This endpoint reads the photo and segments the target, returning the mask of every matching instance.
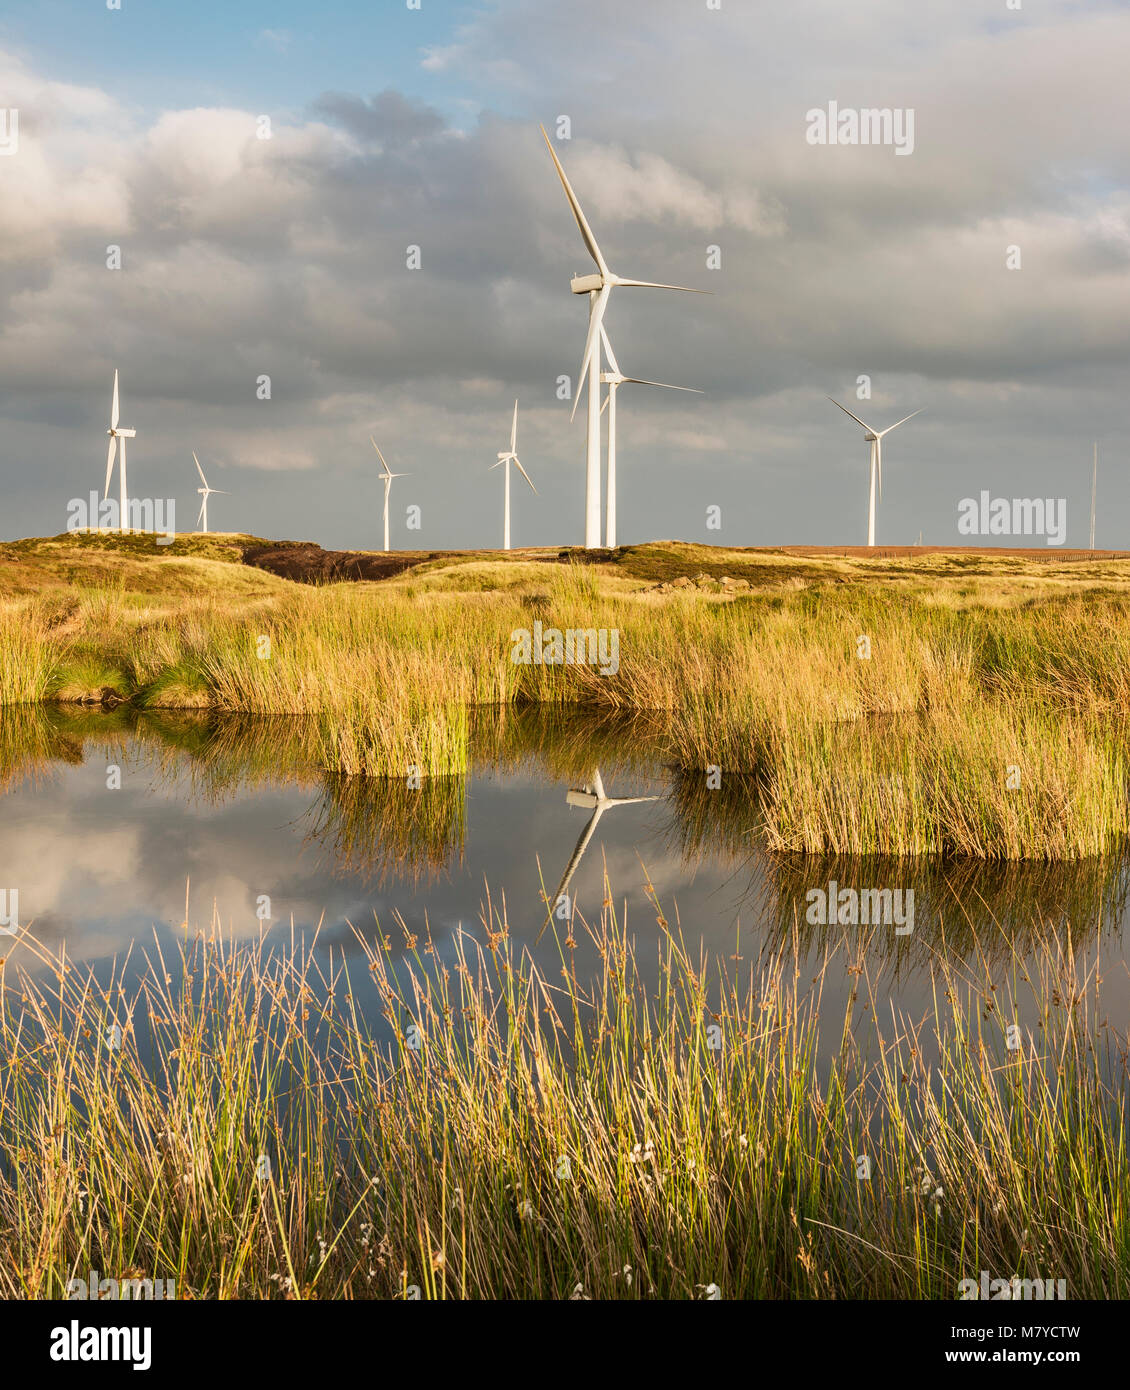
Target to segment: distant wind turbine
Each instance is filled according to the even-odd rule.
[[[865,429],[865,441],[871,443],[868,527],[868,538],[867,545],[872,548],[875,544],[876,490],[881,501],[882,474],[881,469],[881,441],[884,436],[922,411],[916,411],[882,431],[875,431],[858,417],[838,402],[829,397],[829,399]]]
[[[374,439],[370,436],[371,442],[379,457],[383,470],[381,475],[384,485],[383,524],[383,548],[386,553],[390,550],[389,508],[389,501],[392,478],[409,475],[391,472]]]
[[[223,490],[211,489],[207,481],[197,457],[193,451],[192,456],[204,487],[196,489],[202,496],[202,504],[198,520],[198,526],[203,534],[208,534],[207,511],[208,499],[211,494],[230,495]]]
[[[497,456],[497,461],[488,471],[501,466],[505,466],[504,501],[504,531],[503,548],[508,551],[511,547],[510,504],[510,462],[514,463],[533,491],[537,491],[516,454],[516,442],[518,411],[518,401],[515,400],[509,451],[500,451]]]
[[[128,531],[128,511],[126,461],[126,439],[136,437],[136,429],[119,427],[119,393],[118,370],[115,368],[110,427],[107,433],[110,438],[104,496],[107,498],[119,439],[121,448],[119,473],[120,495],[119,530],[122,534]]]
[[[1095,546],[1095,526],[1097,483],[1097,440],[1094,445],[1094,454],[1090,526],[1090,548],[1093,552]]]
[[[616,487],[617,435],[617,421],[616,408],[618,388],[624,384],[640,384],[702,394],[698,388],[688,388],[655,381],[624,376],[619,369],[608,335],[602,323],[600,327],[600,335],[610,370],[601,373],[600,380],[609,387],[601,411],[608,410],[607,478],[606,515],[606,548],[613,549],[617,543]]]
[[[585,245],[599,273],[572,277],[571,289],[574,294],[588,294],[590,304],[588,332],[570,419],[574,418],[586,377],[589,390],[587,424],[586,473],[585,547],[598,548],[600,543],[600,458],[599,385],[601,356],[600,329],[612,290],[615,286],[660,288],[693,293],[707,293],[687,287],[623,278],[611,271],[600,249],[543,125],[541,130]]]
[[[567,889],[604,813],[611,808],[622,805],[658,801],[658,796],[611,798],[606,793],[599,769],[594,767],[589,782],[581,789],[572,789],[567,792],[566,801],[568,805],[592,810],[592,814],[582,831],[556,891],[549,905],[549,911],[537,939],[539,941]]]

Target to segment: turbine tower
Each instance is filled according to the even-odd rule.
[[[549,911],[536,941],[540,940],[572,878],[593,836],[601,818],[607,810],[622,805],[658,801],[659,796],[612,798],[607,795],[598,767],[594,767],[589,782],[580,789],[572,789],[567,792],[566,801],[568,805],[592,810],[592,814],[582,831],[553,898],[549,905]]]
[[[868,529],[868,547],[875,547],[876,489],[878,489],[878,499],[881,500],[881,441],[884,436],[922,411],[916,411],[882,431],[875,431],[857,416],[829,397],[829,399],[865,429],[865,441],[870,444],[870,471]]]
[[[501,466],[505,466],[504,501],[504,531],[503,548],[508,551],[511,547],[510,502],[510,464],[512,460],[536,495],[536,489],[516,454],[516,442],[518,411],[518,401],[515,400],[509,451],[500,451],[497,456],[497,461],[488,471]]]
[[[1097,440],[1094,444],[1094,455],[1090,523],[1090,537],[1089,548],[1093,551],[1095,547],[1095,521],[1097,486]]]
[[[600,543],[600,421],[599,388],[601,349],[599,332],[612,290],[615,286],[660,288],[695,293],[707,293],[686,287],[619,277],[611,271],[600,249],[543,125],[541,130],[585,245],[597,268],[597,273],[571,278],[571,289],[574,294],[589,295],[589,327],[570,419],[574,418],[586,378],[589,391],[587,425],[585,535],[585,548],[598,548]]]
[[[643,379],[626,377],[621,373],[608,336],[602,322],[600,326],[600,334],[610,370],[601,374],[600,380],[609,387],[600,411],[608,410],[607,476],[606,515],[606,548],[613,549],[617,546],[616,479],[617,424],[616,407],[618,387],[624,384],[641,384],[702,394],[698,388],[689,388]]]
[[[110,438],[104,494],[107,498],[119,440],[121,449],[119,474],[120,494],[119,532],[123,534],[128,531],[128,509],[126,463],[126,439],[136,437],[136,429],[119,427],[119,395],[118,370],[115,368],[110,427],[107,433]]]
[[[381,475],[384,485],[383,520],[383,548],[386,553],[390,550],[389,507],[390,486],[393,478],[408,475],[390,472],[386,461],[371,435],[370,440],[379,457],[383,470]]]
[[[213,494],[228,495],[225,491],[210,488],[197,457],[193,451],[192,455],[203,486],[197,489],[198,493],[202,495],[202,504],[198,519],[198,527],[203,535],[208,533],[207,512],[208,497]]]

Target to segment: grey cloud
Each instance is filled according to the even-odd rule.
[[[568,278],[588,263],[536,126],[569,113],[575,137],[558,148],[615,270],[714,290],[710,300],[629,290],[615,294],[608,324],[622,365],[636,374],[707,388],[705,398],[643,392],[623,402],[621,512],[628,538],[681,534],[701,540],[704,500],[725,501],[742,526],[721,540],[851,539],[860,463],[824,398],[872,374],[880,410],[929,406],[893,449],[880,533],[913,539],[932,514],[952,530],[947,489],[972,490],[980,473],[1052,480],[1095,431],[1113,447],[1126,436],[1123,377],[1130,360],[1128,129],[1118,120],[1130,19],[1121,6],[1053,4],[1008,24],[967,0],[935,13],[890,2],[703,6],[500,0],[424,66],[482,89],[483,112],[464,129],[405,94],[327,92],[260,142],[251,110],[198,108],[139,123],[105,94],[61,87],[22,67],[27,106],[50,109],[43,136],[0,166],[0,284],[6,535],[45,529],[98,463],[108,384],[116,364],[139,429],[130,475],[176,489],[191,446],[228,474],[237,524],[337,545],[374,543],[367,435],[375,430],[413,477],[428,545],[491,543],[497,532],[497,499],[482,475],[515,394],[521,396],[540,495],[522,514],[523,540],[577,539],[584,432],[553,394],[557,375],[578,370],[586,305],[568,293]],[[830,100],[915,107],[918,147],[909,159],[882,148],[815,148],[804,142],[804,111]],[[124,271],[103,269],[107,242],[123,244]],[[254,401],[257,374],[272,375],[273,401]],[[35,487],[16,466],[27,455],[42,459]],[[1005,246],[1021,245],[1024,269],[1005,270]],[[722,246],[722,270],[706,270],[706,245]],[[421,246],[423,270],[406,270],[408,245]]]

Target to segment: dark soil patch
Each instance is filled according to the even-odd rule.
[[[442,558],[445,552],[368,552],[327,551],[315,543],[292,542],[285,544],[258,544],[249,546],[243,550],[243,562],[295,582],[316,583],[367,580],[377,581],[387,579],[414,567],[427,560]]]

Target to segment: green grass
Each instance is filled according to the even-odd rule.
[[[175,1279],[180,1297],[358,1297],[696,1299],[714,1284],[725,1298],[954,1299],[963,1277],[1064,1278],[1069,1298],[1124,1299],[1130,1291],[1124,1097],[1126,1041],[1106,1027],[1091,967],[1070,951],[1044,947],[1037,975],[1016,961],[999,991],[967,986],[937,965],[933,1012],[879,1026],[866,973],[841,1019],[824,1013],[824,978],[857,957],[858,943],[834,943],[816,980],[799,982],[787,950],[752,973],[724,977],[690,956],[658,914],[657,985],[644,979],[624,931],[607,910],[594,928],[604,970],[590,988],[578,983],[564,942],[559,973],[539,974],[488,905],[477,937],[464,934],[441,969],[427,939],[376,937],[359,981],[335,958],[336,993],[304,944],[233,946],[213,927],[186,940],[182,962],[149,953],[140,984],[97,983],[70,965],[20,975],[14,957],[0,967],[0,1296],[55,1297],[88,1269]],[[359,1013],[358,996],[375,988],[393,1040],[374,1040]],[[1022,1048],[1008,1051],[1003,1030],[1021,1018]],[[112,1022],[123,1027],[121,1050],[108,1045]],[[857,1180],[859,1156],[870,1158],[870,1181]],[[270,1178],[256,1176],[260,1154],[270,1158]]]
[[[180,538],[183,553],[161,555],[147,538],[88,537],[26,544],[16,561],[55,574],[92,562],[87,584],[43,584],[37,593],[0,600],[0,696],[4,701],[129,699],[141,707],[190,707],[314,719],[322,766],[334,773],[403,778],[411,766],[438,778],[466,769],[469,710],[481,706],[581,708],[593,719],[629,717],[662,737],[666,756],[689,773],[712,769],[755,786],[774,847],[815,853],[944,854],[1006,859],[1078,859],[1116,850],[1130,832],[1125,727],[1130,695],[1130,561],[1065,562],[934,555],[902,560],[818,558],[675,545],[632,547],[592,565],[534,555],[436,557],[382,583],[298,586],[235,563],[239,538]],[[592,666],[514,665],[511,633],[544,626],[618,631],[621,669],[603,676]],[[744,563],[754,586],[737,597],[684,589],[653,593],[641,573],[740,571]]]

